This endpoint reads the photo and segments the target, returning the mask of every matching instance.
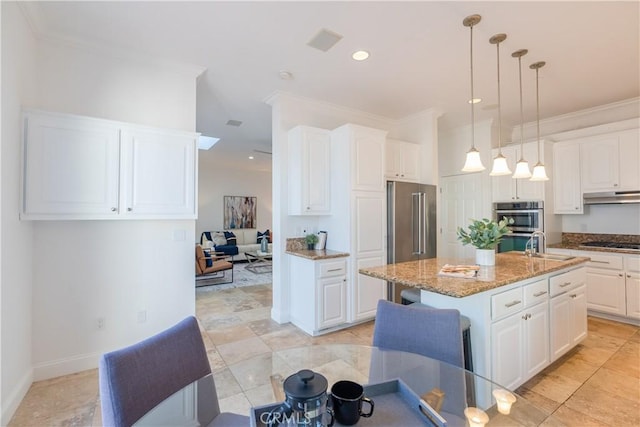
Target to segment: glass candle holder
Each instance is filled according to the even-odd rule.
[[[485,412],[478,408],[474,407],[467,407],[464,411],[465,416],[467,419],[470,427],[484,427],[489,420],[488,416]]]
[[[516,401],[516,397],[508,391],[503,389],[497,389],[493,391],[493,395],[496,400],[498,412],[506,415],[510,414],[512,404]]]

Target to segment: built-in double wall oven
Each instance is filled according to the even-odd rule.
[[[525,251],[527,242],[531,238],[531,234],[535,231],[544,231],[544,202],[540,201],[530,201],[526,202],[494,203],[493,208],[493,213],[494,219],[498,221],[505,217],[514,221],[509,226],[511,233],[503,237],[497,249],[498,252],[519,251]],[[539,242],[537,236],[532,243],[537,249]]]

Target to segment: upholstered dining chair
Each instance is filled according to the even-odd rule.
[[[220,413],[217,395],[206,351],[196,319],[192,315],[170,328],[141,342],[119,350],[104,354],[99,361],[99,384],[103,427],[130,427],[164,400],[193,383],[197,381],[197,422],[202,426],[248,426],[250,422],[249,417],[230,413]]]
[[[418,307],[403,305],[384,300],[379,300],[377,307],[373,338],[373,345],[378,347],[420,354],[435,359],[460,367],[464,367],[464,360],[463,345],[460,324],[460,312],[455,309],[441,309]]]
[[[221,253],[211,253],[207,254],[200,245],[196,245],[195,254],[195,262],[196,280],[222,279],[225,281],[216,281],[215,284],[232,283],[233,281],[233,263],[229,261],[232,258]],[[226,277],[226,271],[230,271],[230,277]]]

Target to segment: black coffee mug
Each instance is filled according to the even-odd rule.
[[[373,414],[374,408],[374,402],[370,399],[364,396],[364,388],[359,384],[351,381],[343,380],[335,383],[331,389],[331,396],[332,410],[335,420],[342,425],[352,425],[357,423],[360,417],[369,417]],[[368,403],[370,407],[368,413],[362,412],[362,402]]]

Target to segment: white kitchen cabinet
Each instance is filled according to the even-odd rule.
[[[540,371],[549,364],[549,329],[548,279],[543,279],[527,285],[522,288],[517,288],[492,297],[492,313],[499,316],[501,307],[509,313],[516,309],[514,314],[491,324],[492,354],[492,364],[493,380],[509,389],[514,389]]]
[[[24,146],[21,218],[50,220],[99,219],[148,219],[163,218],[196,219],[196,195],[197,133],[165,130],[100,119],[64,114],[29,110],[24,113]]]
[[[635,319],[640,319],[640,256],[636,255],[624,255],[625,274],[626,296],[626,316]]]
[[[638,129],[631,129],[587,138],[583,140],[581,145],[582,187],[583,192],[587,193],[592,192],[638,190],[640,186],[640,172],[638,168],[638,158],[640,158],[640,141]]]
[[[416,182],[420,182],[420,145],[392,139],[387,139],[385,146],[386,150],[385,167],[385,176],[390,180],[399,181]]]
[[[307,333],[314,336],[327,332],[332,328],[344,325],[347,321],[347,258],[336,258],[320,260],[312,260],[290,255],[291,310],[291,322]]]
[[[583,214],[583,202],[580,173],[580,145],[577,143],[556,143],[553,147],[553,163],[554,177],[553,181],[554,203],[554,214]]]
[[[386,226],[386,181],[384,175],[384,169],[386,132],[352,124],[346,124],[332,131],[332,204],[334,211],[341,214],[321,218],[319,227],[330,231],[332,249],[350,253],[349,263],[348,310],[348,322],[352,323],[372,319],[375,315],[378,299],[386,299],[386,281],[365,276],[358,273],[359,268],[386,264],[385,242]]]
[[[288,138],[288,151],[289,159],[288,163],[289,215],[331,215],[331,134],[328,130],[304,126],[298,126],[289,131]]]
[[[492,185],[492,198],[493,202],[529,201],[544,201],[545,195],[545,182],[541,181],[535,182],[528,179],[514,179],[511,175],[491,177]],[[502,153],[506,158],[511,170],[515,171],[516,163],[521,157],[521,151],[520,144],[514,144],[502,147]],[[537,149],[537,142],[530,142],[523,144],[524,152],[524,158],[528,161],[531,172],[538,160]],[[541,141],[540,151],[540,155],[543,162],[549,175],[552,168],[551,151],[551,147],[549,142]],[[492,150],[492,158],[497,155],[498,149]],[[545,150],[548,154],[545,158]]]
[[[551,331],[550,341],[551,345],[550,354],[552,363],[584,339],[587,335],[587,321],[586,292],[586,272],[583,268],[554,276],[550,278],[550,289],[551,299],[549,305]]]

